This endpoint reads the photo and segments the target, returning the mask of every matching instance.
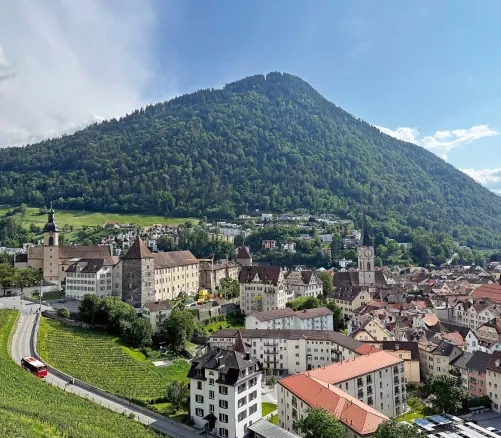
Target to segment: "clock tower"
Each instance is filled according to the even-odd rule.
[[[375,286],[374,247],[372,242],[370,241],[365,213],[363,213],[361,238],[358,244],[357,250],[358,258],[359,286]]]
[[[54,220],[54,211],[51,204],[48,214],[48,220],[43,229],[44,242],[43,251],[43,277],[47,280],[57,281],[59,278],[59,264],[58,259],[59,259],[58,236],[58,228]]]

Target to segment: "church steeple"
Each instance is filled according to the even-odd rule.
[[[45,225],[43,231],[45,233],[57,233],[58,231],[57,225],[54,221],[54,212],[53,207],[51,201],[50,208],[48,214],[48,221]]]
[[[364,209],[363,208],[362,215],[362,228],[361,237],[358,246],[361,247],[367,247],[374,246],[370,239],[369,234],[367,222]]]
[[[374,264],[375,260],[374,246],[370,239],[367,222],[364,209],[362,210],[362,224],[361,237],[357,247],[358,260],[359,286],[370,286],[374,287],[375,283],[375,268]]]

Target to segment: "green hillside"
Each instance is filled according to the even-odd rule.
[[[303,208],[313,212],[329,212],[358,219],[360,200],[366,199],[373,229],[400,241],[411,239],[412,230],[421,227],[433,233],[444,232],[473,247],[501,247],[501,199],[446,162],[420,147],[391,138],[372,126],[352,116],[325,99],[308,84],[299,78],[288,74],[272,73],[250,77],[230,84],[219,90],[203,90],[139,110],[123,118],[94,125],[74,134],[23,148],[0,149],[0,203],[11,204],[23,202],[35,206],[54,200],[58,209],[133,212],[148,212],[168,216],[189,217],[230,217],[255,210],[281,212]]]

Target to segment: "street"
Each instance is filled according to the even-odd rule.
[[[50,374],[45,378],[46,382],[53,385],[82,397],[89,399],[99,404],[104,407],[119,413],[128,415],[133,414],[137,420],[143,424],[152,426],[155,429],[173,438],[199,438],[199,433],[173,421],[165,420],[159,420],[153,416],[146,415],[130,406],[126,400],[119,402],[112,401],[93,392],[74,385],[69,385],[67,381]],[[35,315],[39,305],[24,301],[22,303],[19,297],[0,298],[1,308],[21,308],[21,315],[18,326],[14,335],[10,355],[18,365],[23,357],[34,355],[34,343]],[[49,307],[42,306],[42,311]]]

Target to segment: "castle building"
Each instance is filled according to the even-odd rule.
[[[253,263],[252,258],[249,247],[244,246],[240,246],[236,251],[236,260],[235,258],[236,263],[240,265],[241,266],[252,266]]]
[[[59,246],[59,230],[54,219],[54,211],[51,205],[48,215],[48,220],[43,229],[43,245],[34,246],[28,247],[28,252],[24,258],[16,258],[15,263],[15,267],[30,267],[36,269],[42,269],[44,279],[51,282],[61,282],[65,281],[67,268],[80,259],[106,259],[113,255],[109,246],[91,245],[93,246]]]

